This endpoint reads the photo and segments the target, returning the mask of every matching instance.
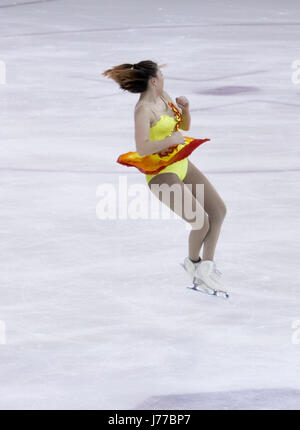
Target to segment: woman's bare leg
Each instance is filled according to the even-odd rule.
[[[149,181],[149,187],[159,200],[165,204],[174,212],[183,219],[191,224],[192,228],[189,235],[189,258],[194,261],[198,260],[201,246],[206,235],[209,229],[209,222],[208,217],[204,210],[203,206],[199,202],[193,195],[191,191],[179,178],[175,173],[168,172],[157,175]],[[151,188],[154,184],[161,185],[165,184],[170,187],[175,184],[180,191],[180,198],[176,199],[173,192],[169,193],[169,198],[166,197],[163,192],[159,192],[155,187]],[[188,206],[192,210],[195,215],[194,219],[188,216]]]
[[[186,184],[192,184],[192,192],[194,197],[196,197],[196,184],[204,184],[204,208],[209,218],[209,230],[203,242],[203,260],[213,260],[216,246],[219,236],[222,224],[226,214],[226,208],[225,204],[213,186],[205,176],[204,174],[199,171],[195,165],[188,160],[189,164],[187,174],[183,182]]]

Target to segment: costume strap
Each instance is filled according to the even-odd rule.
[[[179,126],[181,122],[182,118],[182,116],[180,112],[177,108],[173,103],[168,101],[169,106],[170,106],[173,111],[175,116],[176,124],[174,128],[175,131],[177,131],[179,130]]]

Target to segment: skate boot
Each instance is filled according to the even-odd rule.
[[[182,266],[185,270],[190,276],[192,280],[193,281],[194,281],[195,273],[197,266],[203,261],[200,256],[199,258],[201,259],[197,262],[193,262],[189,257],[186,257],[183,264],[181,264]],[[214,261],[213,269],[214,275],[217,279],[221,279],[222,274],[223,273],[219,271],[216,266],[216,264]]]
[[[182,266],[185,270],[190,276],[192,281],[194,282],[195,274],[197,266],[202,262],[201,257],[199,262],[194,262],[188,257],[186,257],[183,264],[181,264]]]
[[[215,295],[216,296],[220,296],[224,298],[228,298],[229,296],[227,292],[223,291],[223,287],[221,281],[221,272],[217,269],[214,261],[210,260],[202,260],[197,266],[195,270],[193,283],[195,284],[192,288],[207,294]]]

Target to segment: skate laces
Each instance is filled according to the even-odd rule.
[[[221,273],[216,267],[216,265],[214,261],[213,260],[213,264],[210,267],[210,269],[207,274],[208,277],[215,282],[220,283],[220,273]]]
[[[215,268],[214,271],[218,276],[221,276],[222,274],[222,272]]]
[[[213,263],[208,266],[206,265],[203,273],[201,266],[202,265],[198,263],[194,264],[195,270],[195,277],[197,281],[204,280],[206,276],[207,277],[218,284],[220,284],[222,272],[216,268],[216,265],[214,261],[211,262]],[[206,260],[201,260],[200,263],[205,261]]]
[[[222,273],[221,271],[217,269],[215,262],[214,261],[213,269],[214,273],[219,277],[221,277]]]

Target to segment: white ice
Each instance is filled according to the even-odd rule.
[[[1,269],[0,316],[6,339],[0,345],[0,409],[115,409],[148,408],[221,409],[300,408],[300,374],[299,195],[300,186],[299,153],[300,85],[292,82],[292,62],[299,60],[300,10],[298,0],[217,1],[59,0],[46,1],[0,0],[0,60],[6,64],[7,84],[0,85],[1,193]],[[119,175],[127,176],[128,184],[145,184],[145,178],[138,170],[116,164],[117,155],[135,149],[133,111],[139,95],[122,92],[116,83],[101,75],[105,69],[124,62],[136,62],[148,59],[164,64],[165,89],[172,97],[185,96],[189,100],[192,119],[191,129],[183,135],[212,139],[196,150],[190,158],[213,184],[226,203],[228,211],[214,256],[232,298],[226,302],[188,290],[189,280],[179,264],[187,254],[188,229],[181,219],[99,220],[96,215],[96,188],[103,183],[118,184]]]

